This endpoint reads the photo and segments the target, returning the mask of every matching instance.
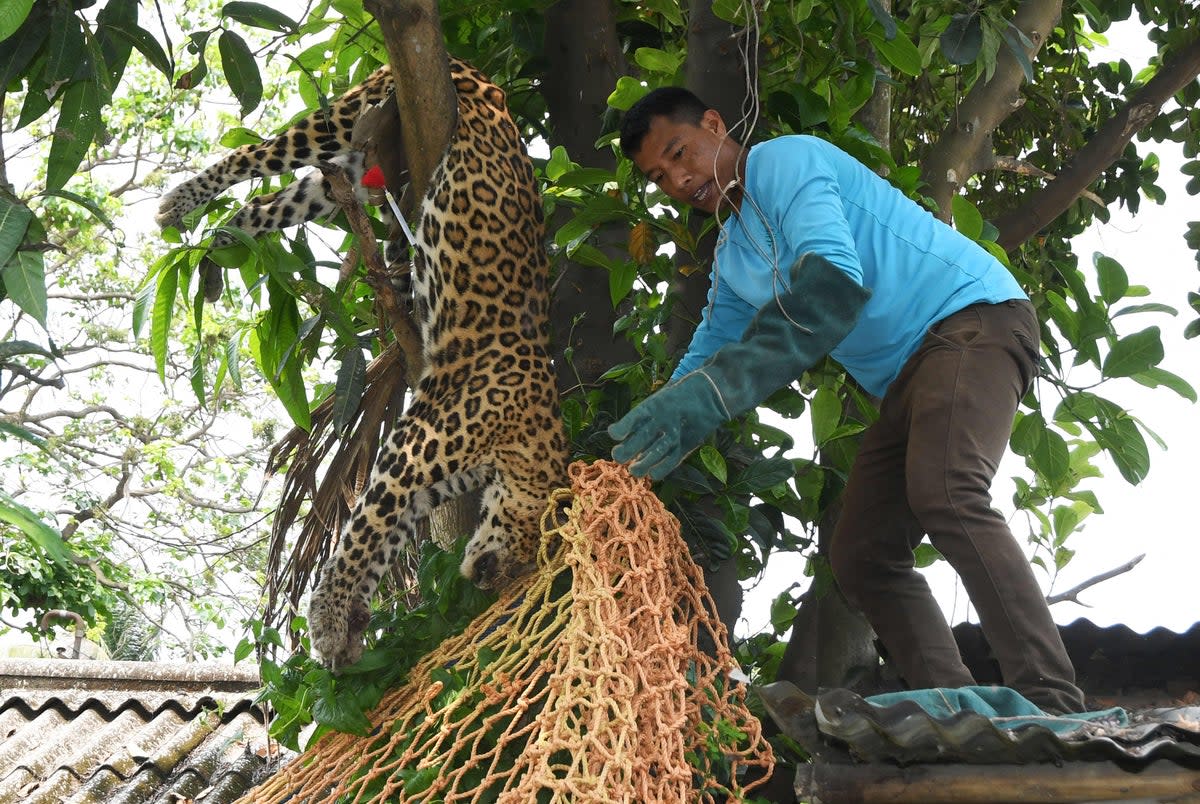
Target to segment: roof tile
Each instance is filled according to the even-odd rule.
[[[280,749],[268,739],[263,710],[254,702],[260,684],[256,670],[226,666],[54,660],[0,660],[0,804],[142,804],[193,799],[209,804],[234,801],[281,763]]]

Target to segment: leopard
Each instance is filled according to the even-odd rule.
[[[308,627],[313,657],[336,672],[360,660],[371,616],[371,602],[384,575],[418,537],[417,524],[441,503],[472,491],[480,491],[479,525],[466,544],[459,572],[481,589],[500,591],[533,569],[540,540],[540,522],[551,490],[565,484],[568,453],[550,347],[550,263],[545,241],[544,211],[532,163],[501,88],[465,61],[451,57],[448,70],[457,96],[457,118],[451,138],[421,200],[415,230],[412,287],[423,342],[424,368],[406,409],[386,435],[352,511],[321,568],[309,600]],[[386,65],[340,98],[268,141],[239,148],[163,198],[158,221],[166,226],[241,179],[336,159],[358,171],[363,155],[352,153],[349,131],[362,111],[385,100],[394,90],[394,77]],[[230,223],[254,234],[333,212],[328,185],[317,177],[299,181],[235,214]]]

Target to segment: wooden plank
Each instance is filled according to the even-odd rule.
[[[903,767],[878,764],[846,765],[824,763],[802,766],[796,776],[797,800],[815,802],[913,804],[1017,804],[1021,802],[1082,802],[1151,800],[1200,804],[1200,769],[1186,767],[1167,760],[1159,760],[1132,771],[1110,762],[1026,765],[918,765]]]

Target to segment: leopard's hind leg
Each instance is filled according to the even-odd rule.
[[[370,617],[370,602],[382,578],[394,564],[401,550],[414,542],[417,523],[439,504],[484,486],[491,481],[495,470],[478,463],[450,462],[441,457],[440,429],[432,407],[417,402],[395,427],[375,461],[366,490],[362,493],[333,551],[323,568],[310,601],[308,621],[313,652],[327,665],[336,668],[354,664],[362,654],[364,636]]]

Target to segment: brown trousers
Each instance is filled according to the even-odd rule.
[[[1074,683],[1074,671],[1029,563],[1000,513],[991,507],[990,485],[1007,445],[1017,404],[1035,376],[1038,333],[1032,305],[1024,301],[971,305],[935,324],[883,398],[878,421],[866,431],[844,493],[842,511],[831,545],[831,562],[836,579],[848,600],[865,614],[910,688],[959,687],[976,683],[960,658],[953,635],[923,576],[915,569],[913,550],[925,534],[957,572],[979,616],[984,633],[1000,665],[1005,683],[1045,710],[1057,713],[1084,711],[1083,695]]]

